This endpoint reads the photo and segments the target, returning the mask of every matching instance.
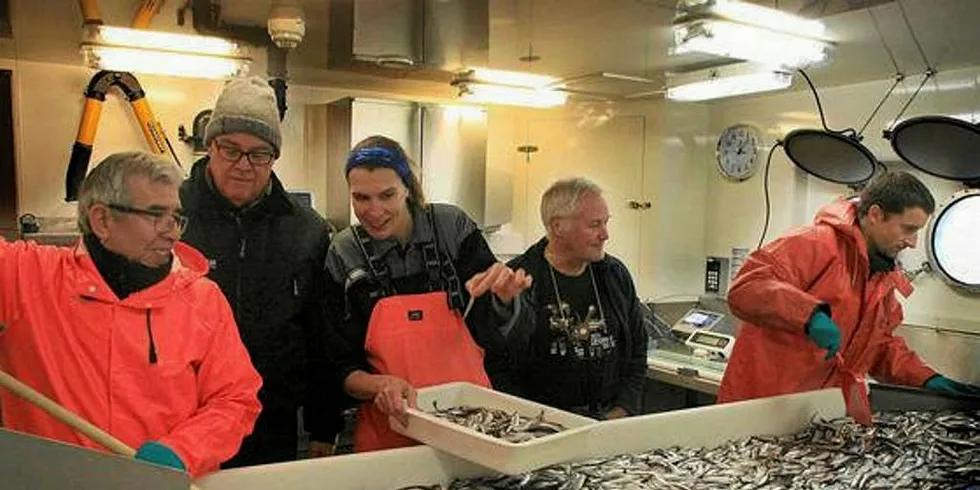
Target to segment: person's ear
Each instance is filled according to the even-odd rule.
[[[110,222],[113,218],[111,215],[111,210],[105,205],[97,202],[88,209],[88,215],[89,227],[94,235],[103,241],[109,238],[110,232]]]
[[[884,211],[879,205],[875,204],[870,206],[868,210],[868,215],[870,223],[880,223],[885,221],[886,216]]]

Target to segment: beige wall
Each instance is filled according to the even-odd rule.
[[[14,82],[19,211],[44,216],[72,216],[75,205],[63,201],[65,171],[81,115],[84,99],[83,92],[94,71],[82,67],[31,61],[0,60],[0,66],[14,69]],[[186,172],[198,157],[191,153],[191,147],[177,140],[177,127],[182,124],[190,130],[194,116],[201,110],[211,108],[223,84],[218,81],[144,75],[138,75],[139,80],[155,116],[160,120]],[[310,178],[311,162],[305,162],[303,105],[310,100],[325,100],[341,96],[328,90],[303,87],[290,87],[287,100],[290,108],[283,123],[283,149],[275,170],[287,188],[313,189],[321,202],[325,186],[322,180]],[[127,100],[115,88],[109,94],[103,107],[93,150],[90,169],[111,152],[148,148]]]
[[[538,209],[542,192],[551,180],[573,174],[585,175],[604,186],[612,215],[611,236],[607,249],[626,261],[630,268],[640,296],[645,299],[695,298],[702,290],[705,234],[705,200],[709,167],[703,164],[713,150],[707,137],[709,115],[707,106],[674,104],[661,101],[613,106],[614,120],[608,123],[616,132],[602,137],[618,141],[617,145],[599,144],[603,148],[613,147],[608,153],[592,151],[597,143],[588,141],[607,130],[582,124],[583,104],[572,101],[561,110],[537,111],[498,110],[490,115],[490,155],[510,155],[514,160],[514,197],[512,222],[500,233],[508,235],[506,240],[497,238],[509,252],[532,244],[543,235]],[[562,149],[560,165],[541,170],[543,153],[556,145]],[[540,154],[532,154],[529,162],[516,153],[516,146],[529,143],[541,146]],[[651,209],[640,211],[628,210],[625,205],[627,198],[651,202]],[[636,159],[630,168],[623,168],[627,156]],[[506,128],[493,126],[506,123]]]
[[[725,181],[715,169],[714,158],[708,158],[702,164],[710,168],[707,194],[705,251],[710,254],[729,255],[732,247],[755,247],[763,224],[764,203],[762,169],[750,180],[740,183]],[[770,96],[740,99],[710,106],[710,133],[713,140],[728,125],[739,123],[753,124],[764,131],[769,145],[792,129],[804,127],[819,128],[820,122],[812,96],[809,90]],[[809,223],[818,208],[838,196],[849,192],[845,186],[828,183],[806,175],[788,160],[781,148],[777,148],[773,156],[770,185],[773,208],[769,239],[797,226]],[[957,294],[934,275],[925,275],[915,281],[916,291],[906,303],[907,323],[962,329],[980,333],[980,297]],[[929,114],[953,114],[972,113],[980,117],[980,92],[977,81],[978,69],[941,72],[934,82],[930,81],[909,108],[904,117]],[[818,75],[814,80],[818,87],[829,126],[833,129],[860,127],[891,84],[892,80],[821,89]],[[887,162],[900,161],[881,134],[898,112],[921,81],[920,77],[910,77],[895,92],[866,130],[864,143],[881,160]],[[924,180],[940,203],[960,188],[959,184],[930,177],[916,172]],[[920,236],[920,247],[899,256],[907,268],[915,268],[925,260],[924,236]],[[901,163],[898,168],[910,168]]]

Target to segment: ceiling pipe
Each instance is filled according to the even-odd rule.
[[[277,46],[272,41],[266,28],[257,26],[232,24],[221,21],[221,6],[219,0],[190,0],[193,29],[202,34],[224,37],[266,48],[267,52],[267,74],[269,78],[268,82],[276,93],[278,107],[281,121],[284,117],[287,109],[286,100],[286,94],[288,77],[287,64],[287,50]]]

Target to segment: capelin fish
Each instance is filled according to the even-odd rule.
[[[592,490],[667,489],[671,490],[756,489],[928,489],[944,490],[979,488],[980,476],[980,411],[967,412],[882,412],[875,414],[875,427],[863,427],[849,419],[815,420],[797,433],[784,436],[754,436],[731,441],[713,448],[671,447],[580,462],[557,465],[518,476],[495,476],[453,481],[446,490]]]
[[[516,443],[526,442],[537,438],[557,433],[567,429],[564,425],[545,420],[545,413],[543,409],[537,416],[531,418],[525,417],[514,411],[507,411],[493,408],[462,405],[441,409],[433,401],[433,409],[429,413],[457,424],[496,438]]]

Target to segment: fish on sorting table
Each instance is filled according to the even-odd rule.
[[[731,441],[713,448],[660,448],[637,454],[625,454],[583,462],[556,465],[518,476],[498,475],[452,482],[447,490],[604,490],[661,489],[680,490],[723,489],[968,489],[980,482],[980,411],[968,412],[883,412],[876,414],[874,427],[860,426],[850,419],[816,420],[795,434],[783,436],[754,436]]]
[[[433,409],[430,413],[438,417],[493,437],[515,443],[527,442],[534,439],[566,430],[564,425],[544,420],[545,412],[543,408],[538,415],[532,418],[524,417],[517,412],[485,407],[479,407],[462,405],[441,409],[433,401]]]

